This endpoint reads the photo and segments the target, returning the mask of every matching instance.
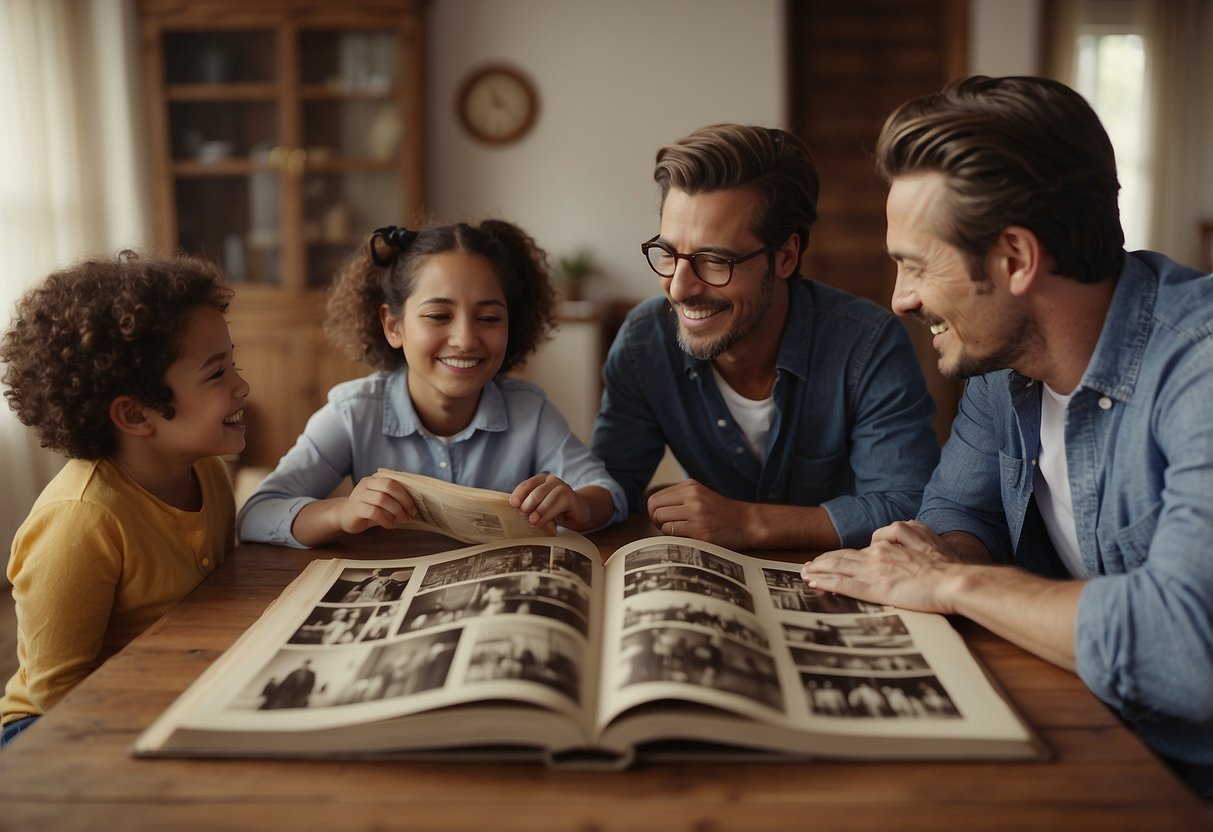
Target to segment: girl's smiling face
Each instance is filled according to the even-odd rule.
[[[509,334],[506,299],[501,281],[487,259],[481,256],[454,252],[432,255],[419,265],[412,293],[397,318],[386,305],[380,310],[385,337],[393,347],[402,349],[408,368],[408,387],[411,398],[425,428],[438,435],[451,436],[468,426],[475,412],[482,388],[498,374],[505,356]]]

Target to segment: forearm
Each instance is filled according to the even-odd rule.
[[[1054,664],[1071,671],[1076,670],[1075,637],[1078,603],[1085,582],[1052,580],[1036,576],[1015,567],[961,565],[953,566],[946,597],[951,611],[965,617]]]
[[[309,548],[321,545],[334,539],[343,532],[339,511],[346,498],[339,497],[311,502],[304,506],[295,517],[291,527],[291,533],[300,544]]]
[[[826,550],[837,548],[840,544],[840,540],[827,511],[819,506],[801,506],[758,503],[746,503],[745,528],[753,548],[775,549],[784,548],[800,548]]]

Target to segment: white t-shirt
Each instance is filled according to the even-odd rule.
[[[767,443],[775,411],[773,392],[762,400],[753,400],[743,397],[733,389],[713,365],[712,371],[725,403],[728,409],[741,430],[750,449],[757,459],[764,460]]]
[[[1074,578],[1087,578],[1089,575],[1082,559],[1073,511],[1065,444],[1065,429],[1066,411],[1073,394],[1063,396],[1042,383],[1039,455],[1035,471],[1034,488],[1038,506],[1048,533],[1061,561]]]

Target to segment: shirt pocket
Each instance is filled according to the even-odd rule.
[[[1151,505],[1144,515],[1128,525],[1112,529],[1097,529],[1097,540],[1105,574],[1115,574],[1132,570],[1141,566],[1146,562],[1162,508],[1162,501],[1158,501]]]
[[[850,493],[849,483],[850,475],[848,456],[844,451],[824,458],[794,457],[791,468],[788,491],[788,502],[795,505],[816,505],[845,493]]]

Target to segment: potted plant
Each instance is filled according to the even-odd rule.
[[[588,249],[581,249],[573,254],[559,258],[557,264],[558,277],[561,287],[561,294],[565,300],[574,301],[582,300],[584,283],[597,269],[592,255]]]

